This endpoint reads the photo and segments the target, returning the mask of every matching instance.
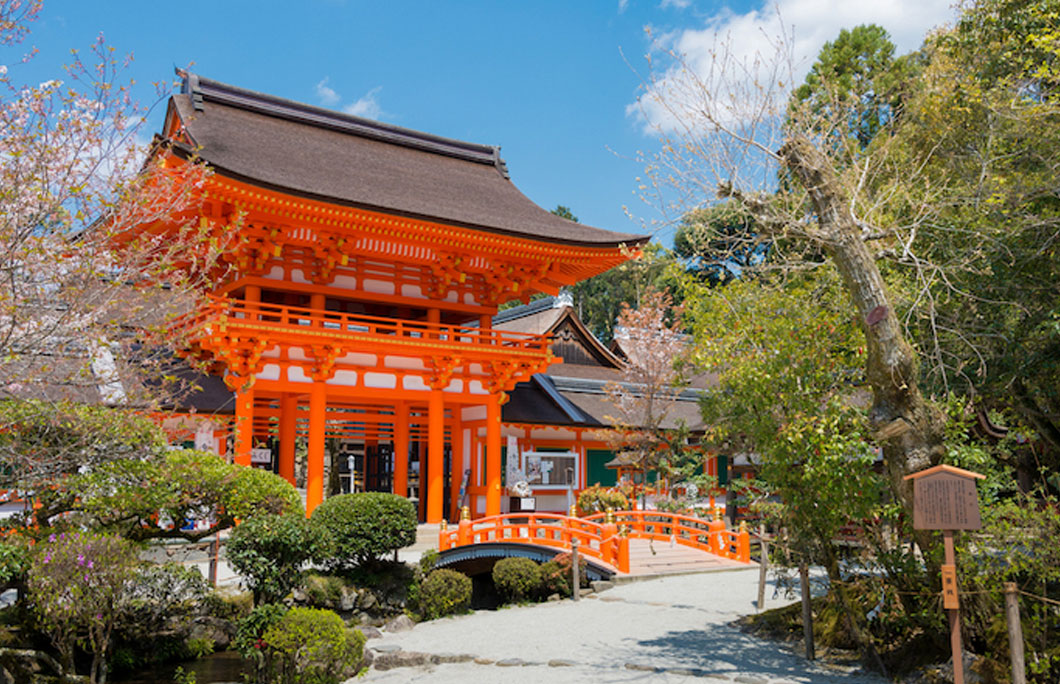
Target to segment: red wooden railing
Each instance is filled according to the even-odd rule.
[[[208,304],[197,311],[178,319],[174,324],[192,339],[242,328],[301,337],[313,336],[323,343],[328,338],[385,342],[389,345],[409,345],[466,349],[469,345],[485,353],[509,355],[513,352],[535,356],[547,356],[549,348],[549,336],[464,326],[423,322],[246,301],[210,296]]]
[[[629,539],[634,538],[669,540],[672,536],[677,542],[706,552],[744,562],[750,562],[749,535],[746,530],[728,531],[721,520],[709,521],[689,516],[651,511],[622,511],[611,514],[597,514],[583,518],[547,513],[511,513],[472,520],[465,515],[456,527],[442,526],[439,532],[439,550],[490,542],[505,542],[537,544],[570,551],[572,540],[578,539],[580,553],[603,562],[624,573],[630,572]]]
[[[726,529],[724,521],[719,515],[714,521],[687,515],[650,510],[646,511],[618,511],[613,513],[616,523],[629,529],[631,537],[664,541],[672,539],[679,544],[742,562],[750,562],[750,535],[743,524],[738,530]],[[584,520],[595,521],[604,519],[607,514],[598,513],[587,516]]]

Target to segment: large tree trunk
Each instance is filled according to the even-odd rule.
[[[849,202],[838,181],[831,161],[806,138],[797,137],[788,141],[780,151],[782,162],[800,181],[808,192],[816,212],[817,226],[813,234],[831,257],[857,310],[867,345],[866,378],[873,391],[873,402],[869,418],[883,456],[892,489],[902,502],[907,515],[912,521],[912,488],[903,476],[940,462],[944,454],[944,416],[934,405],[925,400],[918,387],[918,363],[915,351],[904,338],[898,319],[888,299],[886,286],[851,211]]]

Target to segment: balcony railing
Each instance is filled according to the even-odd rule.
[[[350,351],[382,351],[379,347],[388,347],[387,353],[400,354],[400,349],[438,354],[452,353],[463,356],[471,353],[484,359],[511,359],[515,355],[537,360],[549,357],[549,336],[455,325],[439,324],[245,301],[211,296],[207,306],[178,320],[176,324],[191,342],[217,336],[249,334],[272,342],[305,345],[334,343]]]

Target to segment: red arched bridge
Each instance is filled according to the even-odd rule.
[[[458,525],[450,527],[443,523],[439,533],[439,552],[444,556],[459,548],[480,545],[532,545],[542,552],[555,554],[570,551],[573,539],[578,541],[579,551],[586,559],[623,574],[631,574],[631,545],[642,539],[645,543],[663,542],[671,547],[680,546],[731,561],[750,563],[750,547],[749,534],[743,526],[738,530],[727,529],[722,519],[708,520],[687,515],[657,511],[622,511],[579,517],[548,513],[512,513],[470,520],[466,510]],[[655,555],[656,551],[653,545],[650,552]]]

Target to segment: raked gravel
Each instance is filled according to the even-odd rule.
[[[744,684],[886,684],[883,678],[857,670],[809,663],[784,645],[747,635],[728,625],[740,616],[755,612],[758,570],[752,569],[674,576],[620,585],[591,599],[547,603],[487,611],[419,624],[413,630],[370,640],[366,646],[387,651],[399,646],[403,654],[424,654],[423,665],[370,670],[365,677],[350,682],[520,683],[611,682],[729,682]],[[766,608],[778,607],[791,602],[767,588]],[[461,654],[463,662],[446,662],[455,654]]]

